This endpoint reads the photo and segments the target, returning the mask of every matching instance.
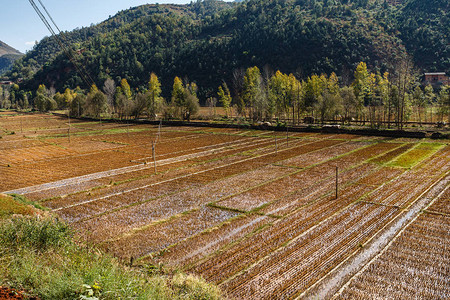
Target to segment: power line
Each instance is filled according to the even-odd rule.
[[[68,40],[66,37],[65,33],[61,31],[53,19],[48,11],[44,5],[41,0],[38,0],[40,4],[58,31],[58,32],[62,37],[62,38],[66,44],[69,44]],[[90,86],[87,87],[89,88],[93,83],[94,85],[94,81],[90,75],[87,71],[84,65],[82,63],[81,68],[84,70],[82,70],[87,77],[90,81]],[[74,59],[72,55],[72,59]]]
[[[47,19],[33,0],[28,0],[38,15],[41,20],[50,32],[67,57],[72,63],[83,80],[87,85],[88,88],[94,84],[94,82],[87,72],[85,74],[69,51],[71,50],[67,48],[56,33]],[[51,16],[41,1],[42,0],[38,0],[41,5],[44,9],[46,13],[49,17],[58,31],[61,32]],[[66,42],[67,44],[67,39]]]

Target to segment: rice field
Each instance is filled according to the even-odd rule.
[[[95,245],[134,265],[160,264],[198,275],[219,286],[230,299],[276,299],[321,298],[359,299],[368,298],[420,298],[441,299],[449,297],[450,268],[448,263],[449,235],[449,196],[450,146],[448,140],[375,138],[350,135],[292,132],[287,133],[241,129],[158,126],[154,125],[68,120],[61,116],[37,114],[0,113],[0,192],[23,195],[47,208],[73,227],[79,241]],[[333,275],[344,271],[341,280],[333,281]],[[322,297],[325,286],[328,292]]]

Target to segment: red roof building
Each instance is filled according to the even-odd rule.
[[[427,85],[429,84],[434,85],[449,85],[450,83],[450,81],[448,75],[447,77],[445,72],[437,72],[433,73],[425,73],[424,76],[424,84]]]

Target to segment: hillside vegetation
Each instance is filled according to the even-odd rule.
[[[244,69],[255,65],[268,70],[280,70],[285,73],[294,73],[299,79],[314,74],[335,72],[345,80],[360,61],[365,61],[371,70],[383,72],[394,68],[401,57],[407,54],[411,55],[417,68],[428,71],[450,71],[448,37],[449,27],[448,18],[449,4],[445,1],[430,1],[408,0],[395,7],[382,0],[298,0],[294,1],[276,0],[251,0],[238,3],[231,3],[209,0],[185,5],[146,5],[123,11],[100,24],[66,33],[63,38],[71,48],[75,57],[98,86],[102,86],[108,76],[118,82],[123,78],[127,79],[131,86],[141,89],[146,85],[150,72],[154,72],[162,79],[163,95],[167,96],[175,75],[195,81],[199,87],[199,97],[204,98],[213,94],[222,81],[232,82],[234,70]],[[17,62],[8,76],[14,79],[21,77],[26,79],[23,88],[35,91],[41,83],[59,90],[78,87],[89,88],[52,38],[45,38],[21,60]]]

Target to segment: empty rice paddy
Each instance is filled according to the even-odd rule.
[[[286,134],[243,129],[156,126],[71,120],[70,127],[67,118],[52,115],[0,113],[0,192],[22,194],[48,208],[74,227],[78,239],[94,244],[129,262],[132,257],[135,264],[163,264],[196,274],[220,286],[228,297],[237,299],[314,298],[327,288],[326,298],[359,299],[374,295],[382,297],[448,298],[450,268],[448,264],[449,234],[449,194],[450,146],[447,139],[441,141],[365,137],[350,135],[291,132],[287,141]],[[342,280],[333,281],[333,274],[346,270]],[[338,167],[338,194],[336,199],[336,167]],[[154,158],[151,144],[157,140]]]

